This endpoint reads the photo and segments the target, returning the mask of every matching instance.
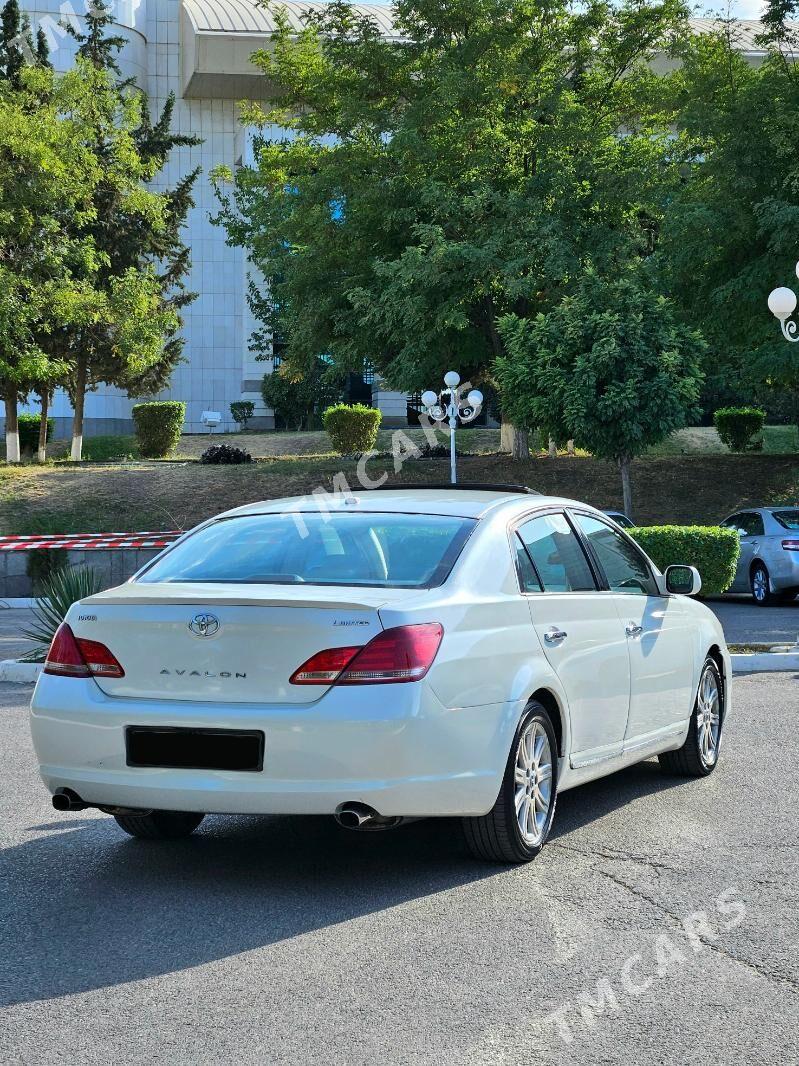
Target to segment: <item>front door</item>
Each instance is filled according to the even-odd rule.
[[[622,752],[629,705],[630,666],[625,637],[612,597],[598,590],[594,573],[579,538],[563,511],[538,515],[522,524],[517,531],[524,566],[520,566],[524,590],[528,595],[531,618],[545,655],[561,681],[568,700],[572,738],[571,753],[573,765],[580,765]]]
[[[693,700],[693,648],[683,603],[679,597],[661,594],[647,559],[633,541],[594,515],[575,513],[574,517],[607,582],[607,594],[613,601],[629,653],[631,681],[629,711],[625,739],[628,744],[644,738],[656,738],[659,732],[668,733],[685,721],[690,714]]]

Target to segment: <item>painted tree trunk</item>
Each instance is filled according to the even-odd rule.
[[[37,453],[37,460],[40,464],[46,462],[47,428],[47,422],[50,398],[49,391],[45,389],[40,394],[40,405],[41,409],[39,435]]]
[[[548,454],[550,458],[557,458],[557,443],[554,438],[550,437],[548,443]]]
[[[85,357],[80,357],[77,362],[75,383],[74,406],[71,451],[71,460],[78,462],[82,460],[82,447],[85,398],[87,378],[87,363]]]
[[[512,454],[513,450],[513,442],[515,433],[515,429],[512,423],[502,421],[500,429],[500,441],[499,450],[503,453]]]
[[[20,463],[20,448],[18,427],[17,398],[16,391],[6,395],[4,399],[5,409],[6,462],[11,463]]]

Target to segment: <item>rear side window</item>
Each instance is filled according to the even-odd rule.
[[[139,582],[200,582],[246,584],[301,584],[425,588],[440,585],[447,577],[476,523],[474,519],[434,515],[384,514],[333,514],[293,512],[261,515],[248,515],[217,521],[178,544],[139,578]]]
[[[793,532],[799,531],[799,509],[791,509],[772,512],[775,520],[785,528]]]
[[[543,515],[530,520],[519,527],[518,533],[528,553],[545,592],[594,591],[596,587],[592,572],[578,538],[564,514],[556,513]]]

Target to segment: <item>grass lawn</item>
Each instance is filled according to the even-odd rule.
[[[358,485],[355,461],[308,454],[293,458],[277,456],[244,466],[205,466],[196,462],[27,466],[0,468],[0,533],[70,532],[184,528],[225,509],[259,500],[311,492],[318,488],[332,490],[335,475],[342,472],[357,493]],[[799,457],[755,454],[736,456],[719,454],[641,459],[633,465],[635,518],[642,523],[677,522],[713,523],[740,506],[799,499]],[[620,480],[615,466],[589,458],[563,457],[514,461],[505,455],[489,454],[461,458],[458,471],[462,482],[523,483],[543,493],[584,500],[606,509],[621,506]],[[408,461],[395,476],[390,455],[370,460],[366,471],[373,480],[387,469],[392,480],[422,485],[448,482],[448,461]]]

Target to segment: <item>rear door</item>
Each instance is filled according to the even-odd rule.
[[[558,675],[568,698],[572,736],[572,764],[578,766],[622,751],[629,704],[630,666],[624,634],[612,599],[598,591],[595,575],[580,541],[564,512],[554,511],[537,515],[522,523],[516,530],[517,550],[523,545],[520,570],[533,624],[546,657]]]
[[[598,565],[608,590],[602,594],[612,601],[619,617],[619,630],[625,637],[630,661],[630,704],[625,740],[629,742],[657,734],[685,721],[691,711],[694,669],[692,632],[683,601],[678,597],[661,594],[647,559],[632,540],[595,515],[574,511],[574,519]]]

